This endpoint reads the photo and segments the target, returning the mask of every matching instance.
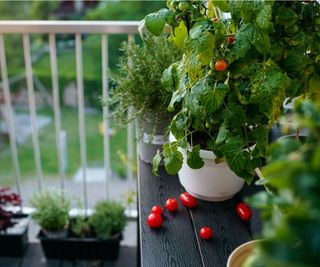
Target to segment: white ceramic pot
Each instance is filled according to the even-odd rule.
[[[244,180],[236,175],[228,166],[225,161],[218,163],[218,164],[214,161],[216,157],[212,151],[204,150],[200,150],[200,156],[204,162],[204,166],[199,169],[191,169],[187,164],[186,153],[183,149],[179,148],[179,151],[182,152],[184,158],[182,168],[178,173],[180,182],[184,187],[188,193],[199,199],[210,201],[223,201],[231,198],[243,188]],[[170,134],[169,139],[171,141],[175,141],[174,135]]]

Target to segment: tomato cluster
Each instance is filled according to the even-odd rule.
[[[147,224],[152,228],[160,228],[162,224],[163,220],[162,216],[163,210],[160,205],[154,205],[151,210],[151,214],[147,218]],[[249,220],[252,216],[252,212],[248,205],[242,202],[241,202],[236,205],[236,212],[241,219],[245,221]],[[197,206],[197,202],[195,198],[187,192],[183,192],[179,197],[180,201],[185,207],[190,208],[194,208]],[[199,235],[202,239],[207,240],[211,239],[213,236],[213,229],[208,226],[204,226],[199,230]],[[166,200],[165,205],[166,209],[170,212],[176,212],[178,208],[178,201],[174,198],[170,198]]]

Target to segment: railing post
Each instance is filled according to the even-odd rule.
[[[16,182],[17,192],[21,197],[21,178],[20,169],[16,144],[16,138],[14,120],[13,112],[11,102],[9,83],[7,71],[7,67],[5,51],[4,39],[2,34],[0,34],[0,61],[1,67],[2,81],[4,97],[6,112],[6,119],[8,127],[9,135],[9,139],[12,159]],[[21,208],[22,210],[22,205]]]
[[[104,132],[103,130],[104,146],[104,168],[105,172],[106,194],[106,199],[109,199],[109,191],[110,169],[111,171],[110,164],[110,135],[109,110],[108,97],[109,97],[108,93],[109,89],[108,70],[108,34],[102,34],[101,38],[102,60],[102,95],[106,103],[103,107],[103,126]]]
[[[26,73],[27,84],[28,96],[29,107],[31,119],[32,133],[33,148],[35,160],[35,165],[38,182],[38,186],[41,191],[43,183],[43,178],[41,162],[41,158],[39,140],[37,125],[36,116],[36,110],[35,97],[33,83],[33,79],[32,66],[30,46],[30,40],[28,34],[23,34],[23,40],[24,54]]]
[[[65,185],[65,172],[64,165],[62,157],[63,157],[62,153],[63,149],[62,150],[61,129],[61,116],[60,109],[59,92],[58,73],[57,62],[56,45],[56,41],[55,34],[49,34],[49,41],[50,57],[51,71],[52,83],[53,95],[54,115],[55,125],[56,141],[58,161],[58,165],[61,184],[61,189],[64,189]]]
[[[86,143],[85,120],[85,111],[84,98],[83,79],[83,75],[82,52],[82,47],[81,34],[77,32],[75,36],[76,38],[76,61],[77,83],[78,102],[79,124],[80,147],[81,160],[83,179],[83,185],[84,203],[86,215],[87,215],[88,206],[87,187],[87,179],[86,174],[87,164],[86,147]]]

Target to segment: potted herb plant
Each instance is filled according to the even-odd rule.
[[[81,214],[71,217],[68,229],[68,234],[66,237],[56,238],[47,237],[42,233],[38,234],[45,256],[49,259],[80,260],[116,260],[119,254],[120,242],[122,238],[122,232],[126,223],[126,218],[124,212],[124,207],[119,203],[111,201],[102,201],[97,203],[91,216],[87,217]]]
[[[138,154],[143,161],[150,163],[156,152],[167,140],[165,133],[172,116],[167,110],[167,106],[170,101],[172,92],[161,85],[162,72],[172,63],[178,59],[181,54],[177,48],[163,36],[155,37],[148,34],[142,35],[142,44],[132,43],[124,43],[123,47],[124,55],[120,60],[118,72],[110,77],[116,87],[111,91],[110,102],[113,116],[120,125],[124,125],[136,119],[137,119]]]
[[[263,241],[257,243],[250,257],[248,257],[243,266],[247,267],[260,266],[258,267],[273,266],[317,266],[320,259],[320,245],[318,241],[319,236],[320,214],[320,198],[319,194],[320,182],[320,106],[320,102],[316,105],[309,102],[299,102],[295,107],[295,121],[301,127],[307,128],[309,132],[308,137],[302,144],[300,140],[286,139],[278,140],[275,144],[271,146],[271,152],[270,163],[262,170],[264,178],[263,182],[269,190],[269,192],[262,192],[251,197],[250,202],[262,211],[263,227],[262,237]]]
[[[35,208],[35,212],[33,213],[32,217],[40,226],[44,235],[53,238],[65,237],[67,234],[67,229],[69,222],[69,211],[71,206],[71,202],[66,193],[60,190],[54,189],[46,189],[48,190],[41,191],[34,193],[30,199],[30,204]]]
[[[12,257],[19,256],[23,256],[27,248],[28,244],[28,227],[30,219],[28,215],[20,213],[12,212],[7,209],[11,207],[21,205],[21,200],[19,195],[15,193],[10,191],[10,188],[4,187],[0,187],[0,256]]]
[[[171,40],[184,51],[183,58],[169,67],[164,73],[162,83],[173,92],[168,109],[177,113],[172,120],[169,128],[172,134],[171,142],[164,145],[162,153],[158,153],[154,159],[155,171],[163,155],[166,171],[171,174],[179,173],[180,182],[191,195],[207,200],[222,200],[230,198],[242,188],[244,181],[250,184],[255,174],[255,169],[260,166],[267,155],[268,135],[270,128],[278,119],[281,113],[284,99],[302,95],[306,98],[318,96],[320,83],[319,62],[320,41],[319,36],[319,3],[315,1],[306,2],[300,1],[190,1],[168,0],[167,7],[146,16],[144,20],[146,28],[155,35],[161,34],[164,28],[171,27]],[[231,19],[218,18],[222,11],[231,13]]]

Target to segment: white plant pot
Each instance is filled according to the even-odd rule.
[[[204,166],[199,169],[192,169],[187,164],[186,151],[180,148],[178,149],[183,155],[184,158],[182,167],[178,173],[180,182],[184,187],[188,193],[199,199],[210,201],[223,201],[231,198],[243,188],[244,180],[236,175],[228,166],[225,161],[218,163],[218,164],[214,161],[216,157],[212,151],[204,150],[200,149],[200,156],[204,162]],[[170,132],[169,141],[175,141],[174,137]]]

